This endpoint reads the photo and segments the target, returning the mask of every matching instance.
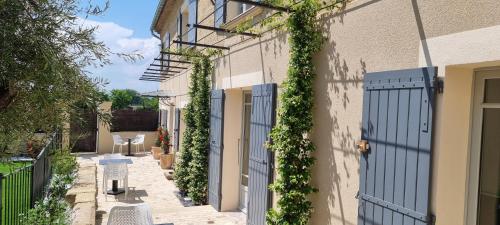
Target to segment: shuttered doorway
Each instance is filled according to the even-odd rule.
[[[250,141],[249,164],[248,199],[248,209],[247,213],[248,219],[247,223],[250,225],[264,225],[267,211],[271,204],[271,193],[268,187],[272,179],[272,173],[273,158],[271,153],[265,145],[269,140],[269,134],[275,123],[276,96],[277,88],[276,84],[263,84],[252,87],[252,108],[250,128]]]
[[[359,213],[358,225],[373,225],[377,224],[392,225],[401,225],[410,224],[415,225],[432,224],[433,219],[429,211],[430,201],[429,195],[431,175],[432,137],[435,88],[436,68],[420,68],[416,69],[370,73],[365,75],[364,84],[362,130],[362,139],[367,140],[369,144],[369,150],[361,155],[360,166]]]
[[[213,206],[219,212],[221,208],[221,187],[222,169],[223,147],[223,132],[224,110],[224,90],[213,90],[211,94],[210,126],[210,138],[209,161],[209,165],[208,200],[209,204]]]

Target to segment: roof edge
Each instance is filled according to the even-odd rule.
[[[168,0],[160,0],[156,9],[156,11],[153,20],[151,24],[150,30],[152,31],[156,31],[156,25],[158,24],[158,20],[163,11],[165,5],[167,1]]]

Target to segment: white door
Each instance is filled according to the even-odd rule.
[[[242,212],[246,213],[248,202],[248,176],[249,154],[249,149],[250,129],[251,107],[251,103],[252,97],[251,92],[245,92],[244,95],[243,116],[242,114],[243,119],[242,128],[242,138],[240,149],[240,178],[239,185],[240,189],[239,194],[239,208]]]
[[[469,184],[468,224],[487,225],[500,225],[500,70],[491,70],[476,71],[474,107],[474,116],[472,138]]]

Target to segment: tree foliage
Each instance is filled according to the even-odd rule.
[[[134,90],[128,89],[115,89],[111,91],[112,109],[123,109],[127,108],[134,103],[134,99],[137,103],[138,99],[137,101],[138,92]]]
[[[82,12],[76,0],[15,1],[9,1],[1,0],[0,5],[0,72],[0,157],[16,153],[20,150],[19,146],[31,137],[36,130],[50,132],[69,120],[69,115],[79,114],[80,107],[96,109],[102,98],[98,88],[106,83],[101,79],[92,79],[87,76],[84,68],[88,66],[102,66],[108,63],[107,56],[112,52],[101,42],[94,39],[95,27],[84,27],[77,15]]]
[[[112,109],[115,110],[122,109],[126,109],[132,106],[141,106],[143,109],[158,110],[159,106],[158,98],[148,97],[144,97],[139,94],[136,90],[128,89],[115,89],[111,91],[110,99],[112,102]]]

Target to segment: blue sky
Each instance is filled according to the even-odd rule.
[[[105,78],[109,83],[106,87],[107,90],[128,88],[143,92],[157,90],[160,85],[156,82],[148,82],[138,80],[141,74],[158,54],[160,41],[151,35],[150,30],[150,26],[159,0],[109,0],[110,4],[110,8],[102,16],[90,16],[82,23],[86,25],[97,26],[98,30],[96,34],[96,39],[103,42],[110,48],[112,52],[121,53],[127,53],[136,52],[142,55],[144,59],[131,63],[113,55],[108,58],[111,60],[111,65],[107,65],[101,68],[88,68],[92,76]],[[92,4],[97,4],[102,5],[105,0],[91,0]],[[88,7],[88,0],[81,0],[81,7]]]

